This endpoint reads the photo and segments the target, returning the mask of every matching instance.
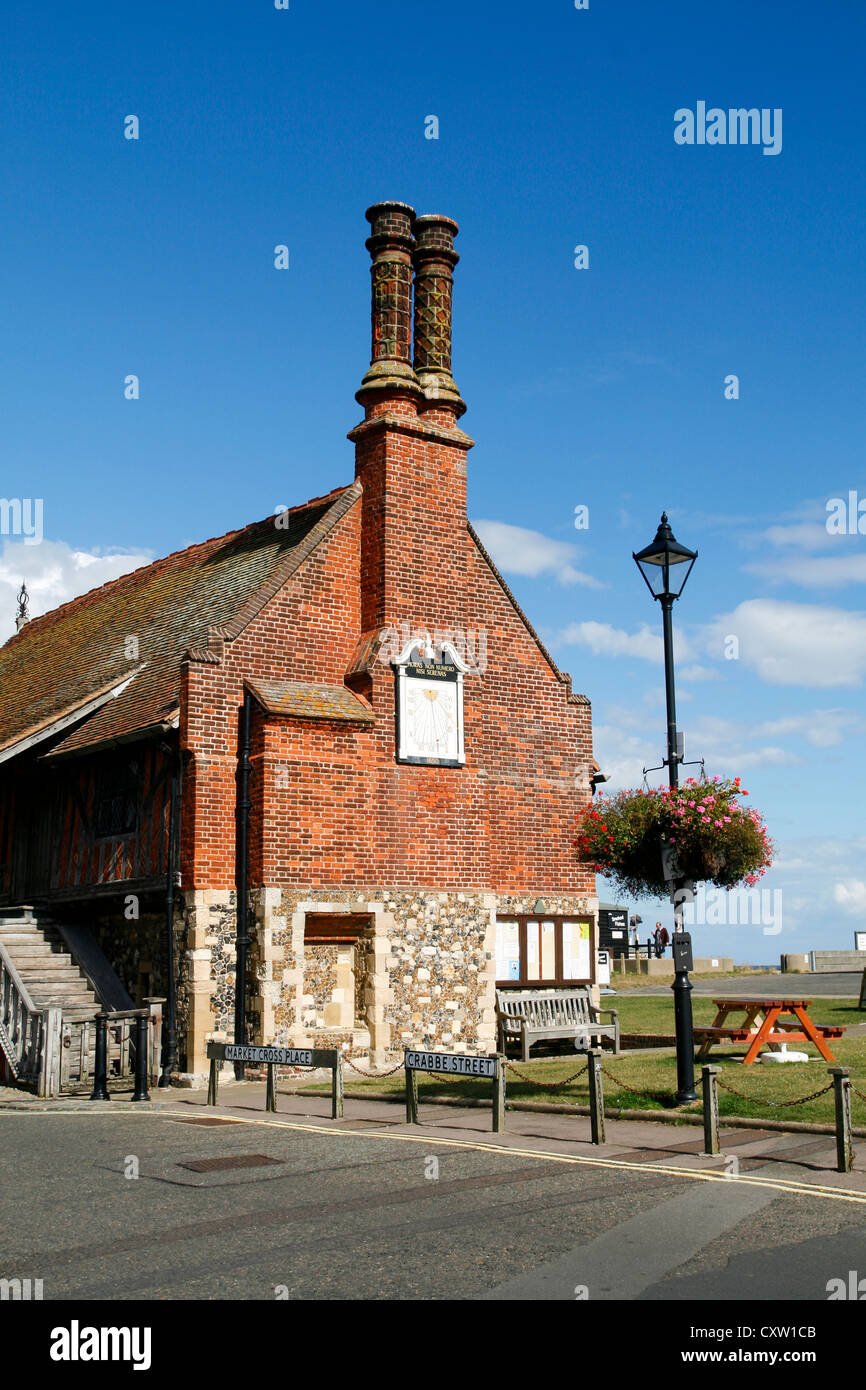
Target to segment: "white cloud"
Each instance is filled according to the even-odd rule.
[[[824,520],[802,520],[789,525],[774,525],[769,527],[762,533],[761,542],[766,542],[776,547],[788,547],[808,551],[824,549],[833,543],[835,538],[830,536]]]
[[[866,553],[848,555],[781,557],[742,567],[748,572],[777,583],[789,582],[806,588],[839,588],[854,583],[866,583]]]
[[[151,562],[154,556],[150,553],[113,551],[104,553],[75,550],[65,542],[44,540],[38,545],[28,545],[22,542],[6,542],[0,560],[0,641],[4,641],[15,632],[15,617],[18,607],[16,596],[24,579],[30,597],[29,614],[32,619],[121,575]]]
[[[721,653],[727,636],[732,635],[739,639],[739,659],[769,684],[827,688],[860,686],[866,671],[866,614],[832,607],[768,599],[746,600],[729,614],[717,617],[707,630],[707,650],[715,654]]]
[[[834,901],[842,907],[844,911],[858,914],[866,912],[866,883],[861,879],[852,879],[835,883],[833,893]]]
[[[866,730],[866,718],[856,711],[841,709],[819,710],[762,722],[754,727],[757,736],[780,737],[793,735],[805,738],[812,747],[825,748],[840,746],[848,736],[863,734]]]
[[[643,623],[636,632],[630,633],[607,624],[593,621],[585,621],[571,624],[557,634],[553,640],[553,645],[582,645],[588,647],[595,655],[635,657],[660,664],[663,659],[663,648],[662,637],[655,628]],[[675,656],[680,660],[687,660],[691,654],[691,647],[682,632],[675,628],[674,635]]]
[[[744,536],[743,542],[748,550],[762,550],[762,558],[743,565],[744,570],[775,583],[790,583],[807,588],[839,588],[851,583],[866,583],[866,558],[860,537],[830,534],[827,529],[826,501],[812,500],[804,503],[777,523]]]
[[[597,578],[577,569],[573,563],[579,551],[574,544],[555,540],[536,531],[493,520],[479,520],[472,524],[497,565],[503,572],[535,577],[550,573],[563,585],[582,585],[593,588],[606,587]]]

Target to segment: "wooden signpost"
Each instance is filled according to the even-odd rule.
[[[419,1124],[417,1076],[418,1072],[463,1076],[491,1078],[493,1082],[493,1132],[500,1133],[505,1131],[505,1093],[506,1087],[504,1058],[499,1055],[475,1056],[406,1049],[404,1058],[406,1082],[406,1123]]]
[[[267,1065],[266,1110],[276,1111],[275,1067],[279,1065],[314,1069],[325,1068],[332,1070],[332,1118],[343,1118],[343,1053],[336,1049],[328,1050],[216,1043],[212,1042],[207,1045],[207,1055],[211,1063],[207,1105],[217,1105],[219,1062],[245,1062]]]

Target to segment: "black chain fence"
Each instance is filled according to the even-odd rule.
[[[355,1065],[350,1058],[344,1056],[343,1060],[345,1064],[358,1074],[368,1078],[379,1079],[383,1079],[395,1074],[404,1067],[404,1061],[402,1058],[391,1070],[373,1072],[366,1070]]]
[[[547,1090],[555,1090],[563,1088],[588,1071],[588,1062],[570,1076],[560,1081],[554,1082],[544,1082],[534,1077],[528,1076],[520,1071],[514,1064],[506,1060],[504,1065],[507,1069],[520,1079],[534,1086]]]
[[[617,1078],[604,1067],[601,1067],[602,1074],[609,1080],[625,1092],[648,1099],[657,1101],[660,1094],[658,1090],[652,1091],[641,1090],[632,1084],[623,1082]],[[698,1101],[688,1103],[691,1105],[701,1103]]]
[[[775,1108],[788,1108],[804,1104],[822,1097],[833,1090],[833,1082],[809,1094],[792,1099],[776,1101],[765,1097],[750,1096],[729,1085],[717,1076],[716,1081],[719,1088],[750,1104],[765,1105]],[[559,1081],[543,1081],[520,1070],[512,1061],[504,1060],[504,1066],[508,1072],[523,1081],[541,1090],[554,1091],[566,1088],[588,1071],[588,1061],[578,1070]],[[660,1092],[641,1089],[614,1076],[606,1067],[602,1066],[601,1071],[604,1076],[622,1091],[645,1099],[658,1101]],[[405,1067],[403,1059],[386,1071],[372,1071],[359,1067],[349,1057],[343,1057],[344,1064],[359,1075],[369,1079],[384,1079],[394,1075]],[[456,1079],[449,1073],[425,1073],[427,1079],[444,1082]],[[285,1079],[292,1079],[305,1074],[303,1070],[280,1069],[280,1076]],[[866,1104],[866,1095],[851,1083],[851,1091]],[[699,1099],[682,1108],[703,1104]]]
[[[736,1097],[749,1103],[760,1105],[766,1105],[776,1108],[784,1108],[803,1104],[823,1096],[832,1090],[834,1085],[832,1081],[822,1088],[804,1096],[784,1101],[774,1101],[764,1097],[749,1096],[728,1085],[717,1076],[716,1081],[718,1086]]]

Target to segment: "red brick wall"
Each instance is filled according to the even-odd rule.
[[[341,683],[360,630],[360,505],[356,503],[294,575],[234,641],[226,643],[221,664],[185,663],[182,669],[180,740],[187,757],[184,770],[182,825],[182,870],[184,888],[231,888],[235,881],[235,831],[236,767],[244,677]],[[254,791],[259,774],[254,760]]]
[[[243,675],[341,683],[361,631],[387,625],[484,631],[487,643],[487,673],[465,677],[465,767],[461,769],[395,765],[394,673],[377,661],[369,695],[378,718],[375,726],[308,721],[255,713],[252,766],[251,882],[317,887],[401,887],[480,888],[504,892],[555,890],[593,892],[593,879],[573,859],[574,818],[583,797],[574,776],[592,757],[589,707],[568,700],[568,687],[556,675],[470,536],[465,523],[465,449],[435,437],[449,418],[433,414],[431,436],[409,417],[410,433],[377,427],[358,438],[358,474],[365,492],[302,568],[234,643],[226,643],[223,665],[187,665],[180,737],[194,759],[184,781],[184,886],[222,888],[234,885],[235,765]]]

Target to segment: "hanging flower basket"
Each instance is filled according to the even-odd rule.
[[[668,897],[674,880],[708,881],[728,890],[742,883],[754,886],[772,862],[773,845],[758,811],[744,808],[738,799],[749,795],[740,787],[740,779],[726,780],[719,778],[700,784],[691,778],[679,788],[622,791],[611,798],[600,797],[580,815],[576,844],[581,860],[609,878],[629,897]]]

